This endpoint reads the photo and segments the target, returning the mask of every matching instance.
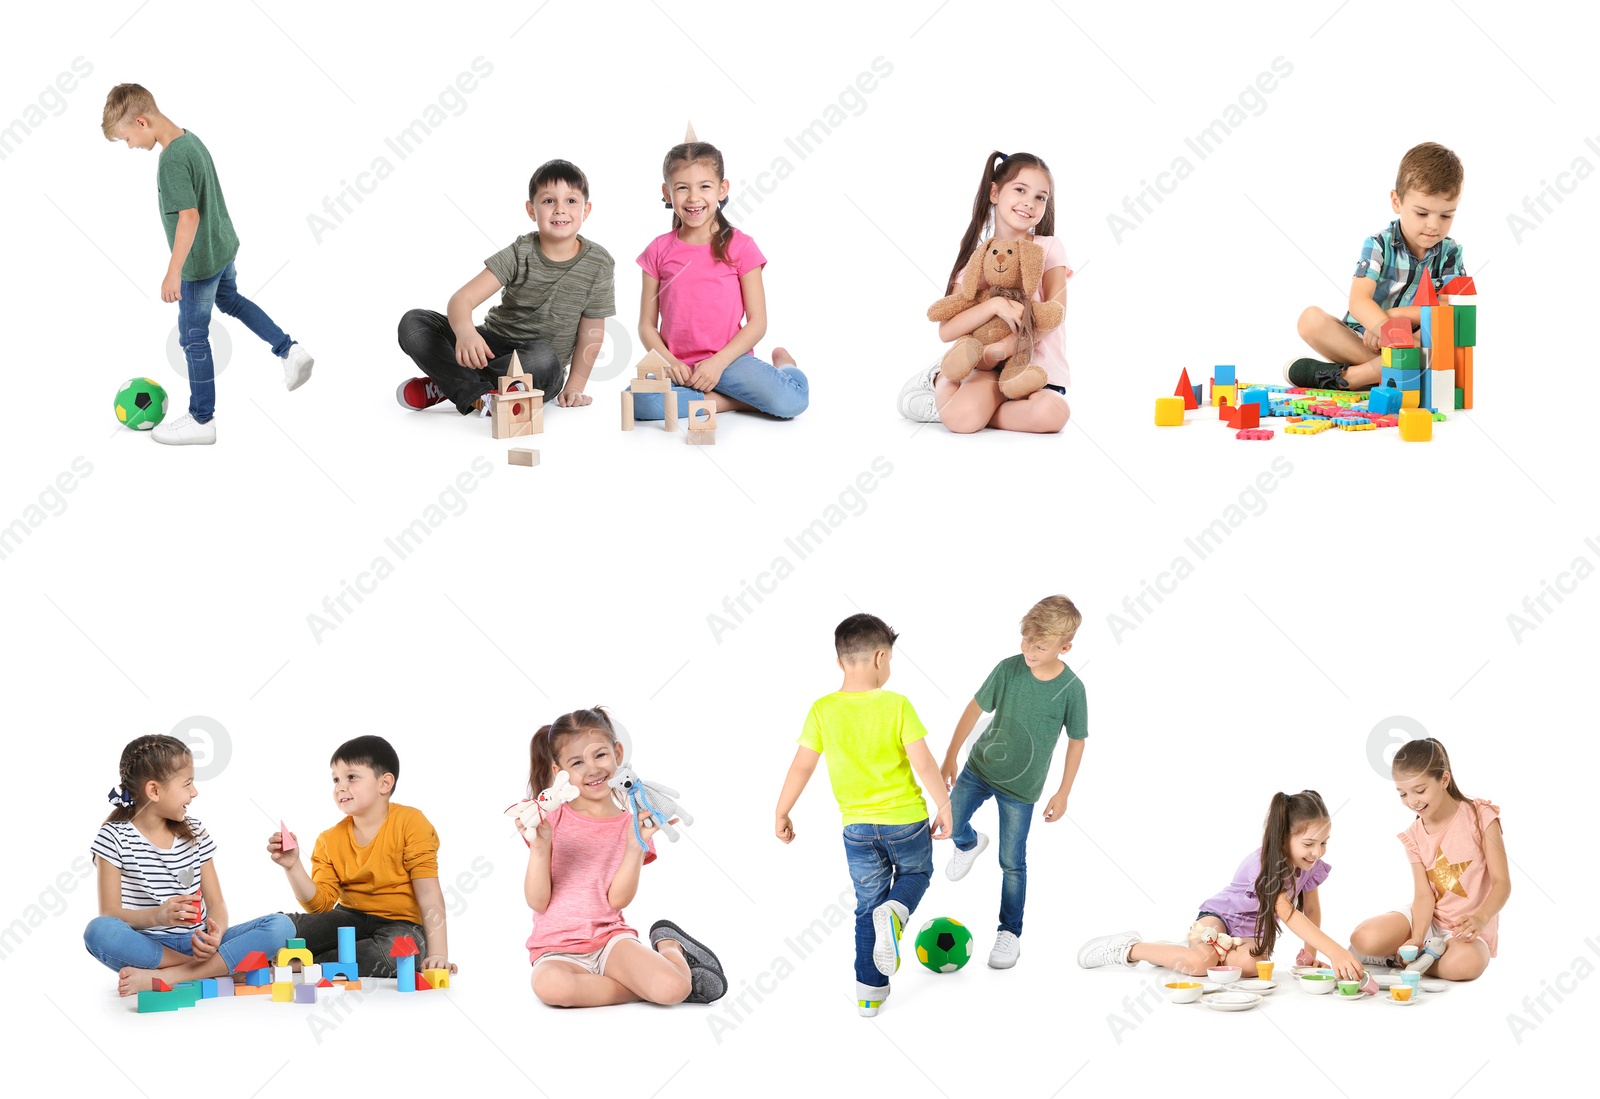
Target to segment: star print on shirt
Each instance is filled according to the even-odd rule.
[[[1464,898],[1469,896],[1461,882],[1461,876],[1472,863],[1471,859],[1458,864],[1450,863],[1442,849],[1438,853],[1435,864],[1425,873],[1439,894],[1453,893]]]

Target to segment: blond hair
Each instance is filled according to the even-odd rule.
[[[119,140],[115,132],[125,123],[141,115],[159,117],[160,113],[152,94],[141,85],[130,83],[116,85],[108,94],[103,112],[102,127],[104,136],[111,141]]]
[[[1080,612],[1069,598],[1063,595],[1053,595],[1041,600],[1032,607],[1020,622],[1025,637],[1046,638],[1060,638],[1064,641],[1071,642],[1082,620]]]
[[[1443,145],[1431,141],[1414,146],[1404,154],[1398,170],[1395,191],[1402,197],[1412,190],[1449,197],[1459,196],[1464,179],[1464,167],[1455,153]]]

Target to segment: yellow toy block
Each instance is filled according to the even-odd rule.
[[[1224,402],[1231,407],[1237,407],[1236,385],[1217,385],[1213,384],[1211,390],[1211,404],[1214,408]]]
[[[291,948],[287,946],[279,949],[275,966],[282,967],[288,967],[293,960],[300,960],[304,966],[314,964],[314,957],[308,949],[302,948]]]
[[[1165,396],[1156,398],[1155,411],[1155,426],[1180,426],[1184,425],[1185,403],[1183,397],[1173,396]]]
[[[1420,408],[1421,389],[1402,390],[1402,410],[1410,408],[1410,409]]]
[[[1314,435],[1330,429],[1333,425],[1327,420],[1307,420],[1303,419],[1289,425],[1284,429],[1286,434]]]
[[[294,1002],[294,984],[287,982],[276,982],[271,985],[271,998],[273,1002]]]
[[[422,970],[422,975],[426,978],[433,989],[449,988],[450,982],[450,971],[446,968],[432,968]],[[1179,401],[1181,407],[1182,402],[1181,398],[1172,398]]]
[[[1399,415],[1399,430],[1403,441],[1431,441],[1433,417],[1430,410],[1417,408],[1403,408]]]
[[[1381,359],[1383,367],[1392,367],[1391,353],[1392,349],[1384,346],[1381,350]]]

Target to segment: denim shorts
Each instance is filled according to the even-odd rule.
[[[1224,927],[1224,933],[1231,935],[1234,934],[1228,924],[1228,920],[1219,914],[1214,912],[1201,910],[1197,915],[1196,920],[1197,921],[1206,917],[1212,917],[1217,919],[1223,923]]]

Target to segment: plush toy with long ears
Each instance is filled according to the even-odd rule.
[[[941,322],[994,297],[1003,297],[1023,305],[1023,319],[1015,334],[1015,351],[998,358],[1000,390],[1007,399],[1023,399],[1044,387],[1049,377],[1044,369],[1031,361],[1037,335],[1060,326],[1064,318],[1064,305],[1054,301],[1037,302],[1032,300],[1043,279],[1044,248],[1028,240],[988,239],[974,252],[963,274],[959,291],[932,304],[927,313],[930,320]],[[986,354],[1013,335],[1010,324],[995,316],[950,346],[941,363],[941,374],[953,382],[960,382],[986,361]]]

